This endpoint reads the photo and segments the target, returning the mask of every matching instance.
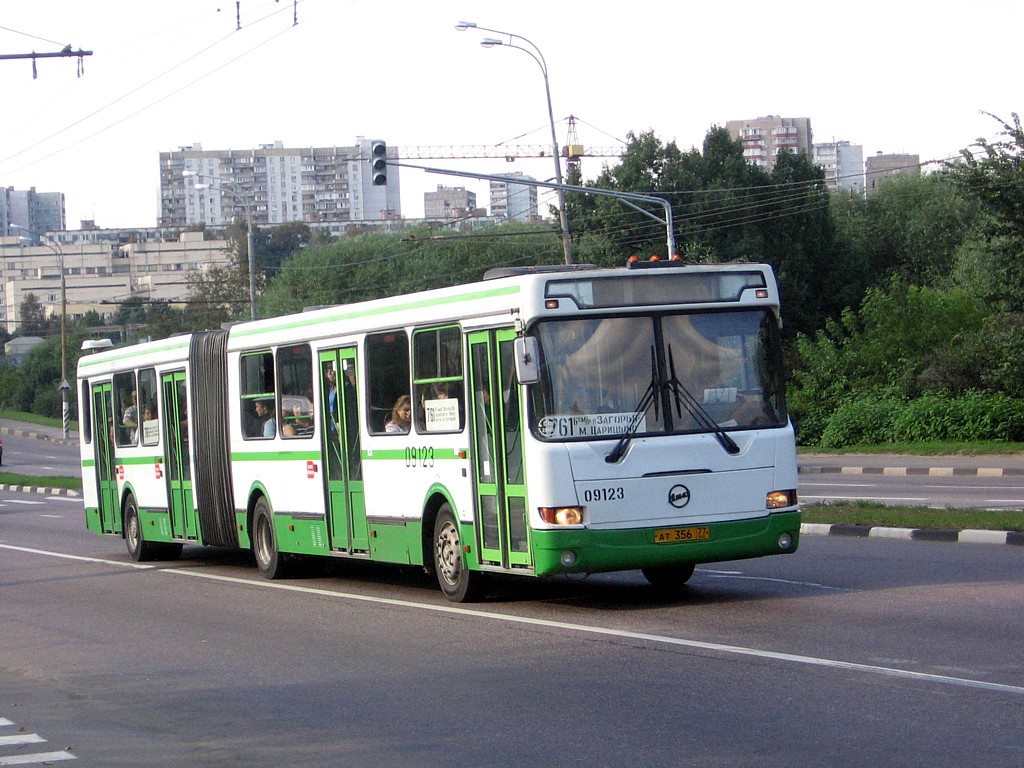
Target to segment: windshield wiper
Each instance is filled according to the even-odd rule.
[[[659,410],[658,405],[662,383],[658,380],[655,348],[652,344],[651,351],[651,362],[652,368],[651,379],[647,389],[634,410],[633,416],[625,432],[605,459],[607,463],[617,463],[623,456],[628,446],[639,430],[649,409],[653,403],[655,407],[655,416],[657,420]]]
[[[677,378],[671,345],[668,349],[670,373],[671,377],[668,384],[671,388],[679,417],[682,417],[682,406],[684,406],[693,419],[703,428],[713,433],[725,450],[732,455],[738,454],[740,449],[736,442],[729,436],[700,403]]]

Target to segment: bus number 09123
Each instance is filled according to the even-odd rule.
[[[434,467],[434,448],[429,446],[417,447],[405,447],[405,467]]]
[[[588,503],[615,501],[624,500],[625,495],[623,486],[611,486],[608,487],[589,489],[584,490],[583,495],[584,501]]]

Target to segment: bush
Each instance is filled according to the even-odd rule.
[[[955,397],[933,394],[914,400],[895,422],[895,436],[897,441],[912,442],[931,440],[974,441],[1024,441],[1024,400],[1013,398],[1001,393],[990,394],[978,391],[971,391],[961,396]]]
[[[1024,399],[1013,398],[1001,393],[991,394],[975,390],[958,397],[934,393],[908,401],[889,393],[873,393],[847,398],[826,422],[819,444],[821,448],[834,449],[862,445],[940,441],[962,442],[991,441],[1007,442],[1024,441]]]
[[[847,447],[854,445],[867,445],[893,442],[894,434],[894,423],[899,413],[906,408],[906,402],[898,397],[882,393],[871,393],[864,395],[851,397],[844,401],[827,421],[820,442],[821,447],[830,449]]]

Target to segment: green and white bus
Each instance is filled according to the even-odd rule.
[[[795,438],[785,405],[778,288],[770,266],[754,264],[692,266],[665,260],[606,270],[584,265],[492,270],[481,282],[253,321],[85,355],[78,365],[83,487],[87,528],[98,534],[123,537],[134,560],[173,559],[191,544],[252,549],[262,575],[280,579],[309,556],[353,558],[420,566],[435,573],[445,595],[454,602],[479,599],[492,573],[546,576],[640,569],[655,586],[682,585],[697,564],[795,552],[800,535]]]

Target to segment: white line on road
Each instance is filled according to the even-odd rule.
[[[35,764],[49,765],[54,762],[76,759],[75,755],[66,751],[60,751],[56,752],[40,753],[5,757],[0,757],[0,766],[30,765]]]
[[[202,579],[257,588],[299,593],[332,599],[392,606],[415,610],[516,624],[545,627],[591,635],[643,641],[663,645],[699,649],[718,653],[782,661],[810,666],[843,670],[969,688],[1024,695],[1024,686],[1020,686],[823,658],[604,627],[528,617],[515,616],[451,605],[427,604],[401,599],[356,594],[298,585],[241,578],[185,569],[103,559],[5,544],[0,544],[3,549],[70,560]]]

